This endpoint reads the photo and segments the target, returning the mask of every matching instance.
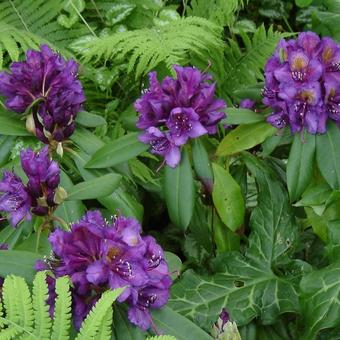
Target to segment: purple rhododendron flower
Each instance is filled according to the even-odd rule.
[[[165,162],[171,167],[176,167],[180,161],[180,147],[188,142],[189,139],[198,137],[205,134],[213,134],[217,131],[216,126],[225,116],[223,110],[227,107],[223,100],[215,98],[215,84],[211,83],[212,77],[193,67],[182,67],[175,64],[174,68],[177,75],[177,79],[166,77],[160,84],[157,78],[157,74],[153,72],[149,74],[150,88],[135,103],[135,108],[139,115],[137,127],[146,131],[140,136],[140,140],[151,145],[151,152],[161,155],[165,158]]]
[[[29,149],[23,150],[21,153],[21,164],[24,171],[28,178],[27,190],[31,198],[32,212],[37,215],[46,215],[49,211],[49,209],[55,207],[56,205],[54,201],[55,191],[60,183],[60,170],[57,163],[49,158],[48,148],[46,145],[40,152],[36,153]]]
[[[9,214],[9,218],[11,225],[15,227],[20,222],[25,218],[29,220],[31,217],[31,213],[41,216],[51,213],[56,208],[55,196],[60,180],[60,170],[58,164],[49,158],[47,146],[37,153],[29,149],[21,151],[21,164],[24,171],[28,178],[26,186],[17,175],[12,172],[4,171],[2,180],[0,183],[0,210]]]
[[[121,287],[126,287],[124,291],[118,298],[119,303],[126,301],[130,305],[129,314],[130,321],[144,329],[148,329],[151,324],[151,316],[148,312],[149,308],[159,308],[167,302],[169,294],[169,288],[172,282],[168,272],[168,267],[164,259],[164,254],[162,249],[151,236],[141,237],[141,225],[134,218],[116,217],[111,224],[105,221],[99,211],[90,211],[78,222],[72,225],[71,231],[56,230],[48,237],[55,257],[51,263],[52,269],[56,277],[69,275],[73,284],[74,321],[78,329],[91,308],[99,298],[102,292],[108,289],[113,289]],[[37,268],[44,268],[38,263]]]
[[[340,45],[330,38],[320,39],[314,32],[304,32],[299,34],[298,38],[286,41],[284,39],[280,41],[274,54],[267,62],[265,68],[265,83],[263,104],[273,107],[273,113],[266,119],[275,127],[280,128],[289,125],[293,133],[300,132],[304,129],[313,134],[326,132],[326,124],[329,118],[340,126],[340,94],[339,90],[340,78]]]
[[[242,108],[252,110],[255,108],[255,102],[253,100],[249,99],[243,99],[245,100],[241,100],[240,104],[240,108]]]
[[[26,60],[22,62],[13,62],[10,67],[10,72],[0,72],[0,94],[6,97],[5,105],[8,109],[20,113],[24,113],[34,102],[33,113],[33,117],[35,125],[35,134],[42,142],[47,143],[54,141],[60,142],[69,137],[73,132],[75,128],[75,118],[85,100],[84,94],[81,84],[77,78],[77,72],[78,68],[77,63],[73,60],[66,61],[63,57],[55,53],[46,45],[41,45],[40,51],[28,50],[26,54]]]
[[[26,218],[28,221],[31,217],[30,211],[31,205],[31,198],[25,186],[22,181],[18,176],[13,173],[8,171],[4,171],[2,179],[0,183],[0,210],[8,214],[11,225],[15,227],[20,222]]]

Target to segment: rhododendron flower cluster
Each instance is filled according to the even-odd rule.
[[[306,129],[311,134],[326,133],[326,123],[330,119],[336,122],[340,127],[340,45],[330,38],[325,37],[321,39],[314,32],[304,32],[299,34],[297,39],[287,40],[281,40],[274,54],[267,62],[265,69],[265,85],[263,102],[273,108],[273,112],[268,118],[268,122],[279,129],[289,124],[292,134]]]
[[[15,173],[8,171],[4,171],[3,177],[0,183],[0,210],[9,214],[11,224],[15,226],[25,218],[30,220],[31,213],[42,216],[50,213],[56,207],[55,196],[60,180],[60,170],[58,164],[49,158],[48,151],[47,146],[37,153],[29,149],[21,151],[21,165],[28,179],[26,186]]]
[[[73,60],[66,61],[63,57],[55,53],[46,45],[42,45],[40,51],[28,50],[26,54],[26,60],[22,62],[13,62],[10,67],[10,72],[0,72],[0,94],[6,97],[5,105],[8,109],[22,114],[32,107],[33,123],[29,121],[30,128],[41,141],[45,143],[60,142],[68,138],[73,132],[75,128],[75,118],[85,100],[84,94],[81,84],[77,78],[77,72],[78,68],[77,63]]]
[[[191,67],[182,67],[175,64],[174,69],[177,75],[177,79],[166,77],[160,84],[157,78],[157,73],[153,72],[149,74],[150,88],[135,103],[134,107],[139,114],[139,118],[137,123],[137,127],[146,131],[139,137],[143,143],[150,144],[152,152],[163,156],[167,164],[172,167],[176,167],[180,161],[180,147],[188,142],[189,139],[198,137],[205,134],[214,134],[217,130],[217,125],[225,116],[223,110],[227,106],[223,100],[215,98],[215,84],[211,82],[212,78],[209,74],[203,73],[198,69]]]
[[[69,275],[73,283],[74,321],[78,328],[103,291],[120,287],[127,287],[118,299],[119,303],[125,301],[129,304],[128,316],[130,321],[146,331],[152,323],[149,308],[159,308],[166,304],[169,296],[169,288],[172,282],[168,272],[168,268],[162,249],[151,236],[141,236],[141,226],[134,218],[117,217],[110,223],[104,220],[99,211],[90,211],[77,223],[73,224],[70,231],[56,230],[49,236],[55,258],[49,262],[56,277]],[[38,264],[41,270],[42,265]]]

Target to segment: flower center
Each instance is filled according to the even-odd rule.
[[[149,255],[148,262],[148,270],[154,269],[154,268],[158,267],[162,259],[161,253],[160,250],[158,254],[156,254],[152,253],[150,257]]]
[[[164,137],[158,137],[160,138],[155,138],[155,139],[150,141],[150,144],[153,149],[158,152],[162,152],[167,150],[169,147],[169,141]]]
[[[325,49],[322,54],[322,58],[324,62],[328,63],[331,59],[333,56],[333,49],[330,47],[329,47]]]
[[[183,132],[188,132],[192,130],[192,123],[191,125],[189,118],[185,115],[181,114],[177,114],[173,117],[175,133],[178,137],[182,135]]]
[[[132,269],[131,264],[127,261],[123,261],[125,260],[120,259],[115,265],[114,271],[115,269],[116,273],[122,276],[127,278],[132,276]]]
[[[157,295],[155,294],[144,294],[143,292],[139,292],[138,296],[138,300],[137,305],[139,309],[144,310],[150,307],[150,305],[154,303],[156,301],[157,297]]]

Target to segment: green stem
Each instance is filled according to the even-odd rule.
[[[53,220],[61,224],[62,227],[67,231],[71,230],[70,229],[69,225],[61,218],[57,216],[53,215],[49,217],[52,219],[50,220]]]
[[[41,233],[44,228],[44,227],[48,225],[50,221],[49,222],[48,216],[45,221],[40,225],[37,231],[37,237],[35,249],[35,251],[37,254],[39,250],[39,246],[41,235]]]
[[[72,0],[70,0],[70,3],[73,8],[84,23],[88,29],[94,37],[98,37],[97,36],[90,26],[89,25],[85,19],[78,10],[76,6],[74,5]]]

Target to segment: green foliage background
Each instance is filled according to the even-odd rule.
[[[340,339],[340,154],[337,148],[340,144],[340,130],[331,123],[325,136],[304,136],[304,141],[286,131],[278,131],[264,121],[269,109],[260,106],[264,64],[281,38],[292,38],[301,30],[311,30],[340,42],[340,0],[190,0],[176,1],[154,0],[8,0],[0,3],[0,67],[6,70],[12,61],[22,60],[27,49],[46,43],[67,58],[75,58],[80,64],[79,76],[83,84],[87,100],[84,111],[77,117],[78,128],[71,138],[73,153],[67,153],[59,160],[62,168],[61,185],[69,192],[69,199],[59,206],[56,214],[68,223],[78,220],[87,208],[99,208],[108,217],[118,212],[136,218],[143,223],[144,232],[154,235],[165,249],[171,270],[181,272],[173,284],[169,306],[153,313],[154,322],[161,331],[178,339],[211,339],[210,332],[223,307],[237,324],[242,340],[305,339]],[[2,220],[0,227],[0,243],[8,243],[9,251],[0,251],[0,276],[6,277],[0,313],[0,339],[33,338],[50,339],[145,339],[153,334],[144,334],[127,321],[125,308],[114,304],[112,314],[111,303],[115,298],[115,292],[109,292],[85,322],[78,336],[71,325],[69,285],[66,278],[60,280],[56,319],[51,322],[45,302],[47,291],[43,272],[35,276],[33,266],[36,260],[49,255],[51,251],[46,232],[39,231],[41,220],[36,217],[14,229]],[[186,147],[182,154],[182,162],[176,169],[164,168],[158,171],[159,159],[147,151],[147,147],[137,140],[136,117],[132,104],[148,86],[147,73],[156,70],[160,79],[173,73],[172,64],[192,65],[211,72],[217,84],[217,95],[228,103],[227,118],[221,123],[239,125],[229,132],[221,126],[215,138],[202,137]],[[0,118],[0,167],[20,172],[18,156],[21,149],[28,146],[38,149],[40,145],[27,131],[18,116],[6,111],[1,101]],[[253,98],[261,109],[257,112],[238,108],[240,99]],[[207,178],[215,183],[212,193],[206,192],[202,184]]]

